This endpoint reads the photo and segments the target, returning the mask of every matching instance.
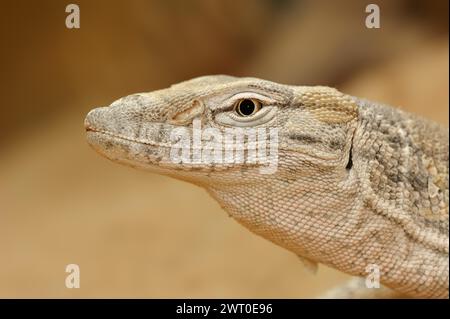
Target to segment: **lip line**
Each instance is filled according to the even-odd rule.
[[[172,145],[147,141],[145,141],[138,139],[126,137],[125,136],[106,131],[87,126],[86,128],[86,132],[89,133],[95,133],[104,135],[118,139],[139,144],[154,146],[161,147],[172,147]]]
[[[157,147],[165,147],[170,148],[174,146],[171,144],[165,144],[153,142],[138,140],[140,139],[135,139],[112,133],[110,132],[97,129],[90,126],[86,126],[86,132],[89,133],[95,133],[104,135],[118,139],[139,144]],[[314,156],[305,152],[300,152],[315,159],[327,160],[336,161],[340,159],[338,158],[325,158],[317,156]],[[279,148],[279,150],[282,150],[293,151],[290,149]]]

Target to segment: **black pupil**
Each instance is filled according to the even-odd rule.
[[[239,105],[239,111],[242,115],[247,116],[252,115],[255,110],[255,105],[253,101],[249,99],[244,99]]]

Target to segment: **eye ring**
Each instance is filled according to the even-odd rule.
[[[241,99],[243,100],[238,101],[235,107],[235,111],[238,115],[242,117],[246,117],[250,116],[254,114],[260,110],[262,106],[261,102],[255,99]]]

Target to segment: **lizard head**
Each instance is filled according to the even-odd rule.
[[[130,95],[113,102],[110,106],[93,109],[86,117],[85,126],[89,144],[101,154],[112,160],[135,167],[162,172],[189,175],[194,180],[200,179],[206,181],[223,172],[238,174],[258,170],[264,175],[269,175],[277,170],[280,163],[280,152],[297,152],[296,158],[303,158],[323,166],[340,165],[348,157],[349,139],[349,123],[356,118],[356,109],[351,99],[335,90],[327,87],[295,87],[253,78],[239,78],[228,76],[205,76],[186,81],[158,91]]]
[[[294,223],[283,209],[290,205],[309,212],[329,210],[336,202],[333,198],[334,190],[342,191],[342,182],[348,178],[351,161],[351,141],[357,118],[356,103],[352,98],[328,87],[289,86],[254,78],[239,78],[227,76],[205,76],[177,84],[165,89],[152,92],[129,95],[114,102],[109,106],[94,109],[86,116],[85,125],[89,144],[101,154],[114,161],[135,167],[146,169],[187,181],[203,186],[237,219],[259,233],[269,232],[273,235],[277,233],[270,216],[273,211],[280,211],[278,218]],[[250,211],[253,204],[258,211]]]

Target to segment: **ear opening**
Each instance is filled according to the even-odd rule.
[[[351,145],[349,152],[348,160],[346,166],[346,170],[350,170],[351,169],[353,165],[352,156],[352,149],[353,145]]]

